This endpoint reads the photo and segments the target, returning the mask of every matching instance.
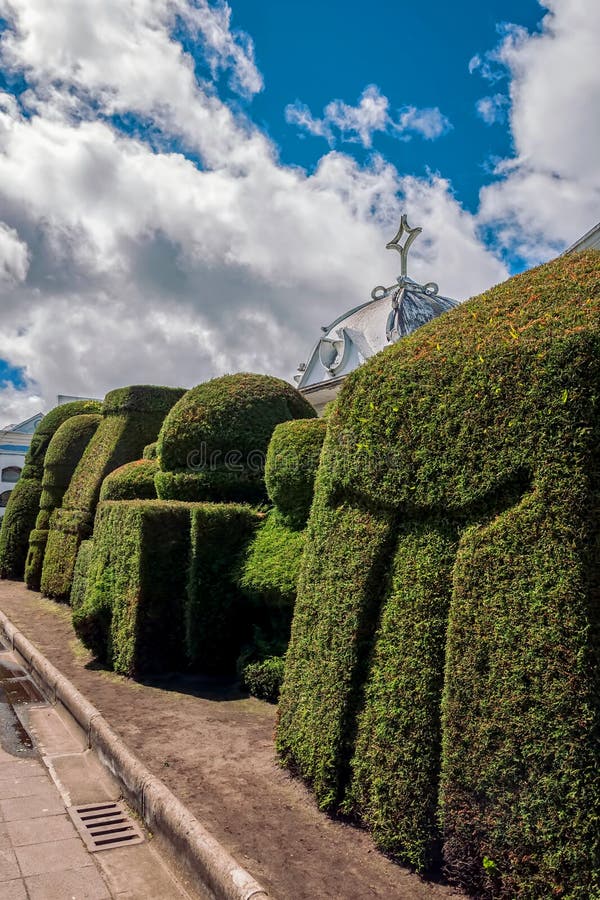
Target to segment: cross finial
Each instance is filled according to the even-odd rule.
[[[406,214],[402,214],[401,219],[400,226],[398,231],[394,238],[386,244],[386,249],[392,249],[398,251],[401,257],[401,276],[407,276],[407,256],[411,245],[416,238],[422,231],[421,227],[410,228],[408,224]],[[403,246],[400,242],[405,232],[408,236]]]

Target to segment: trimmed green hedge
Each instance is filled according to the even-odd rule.
[[[314,493],[314,483],[327,426],[326,420],[320,419],[306,419],[282,423],[275,428],[268,449],[265,468],[265,481],[269,497],[277,508],[282,519],[288,524],[297,528],[303,527],[307,522]]]
[[[157,450],[161,470],[156,478],[158,496],[164,499],[258,502],[266,499],[264,483],[264,459],[271,436],[276,425],[294,418],[313,418],[315,411],[296,389],[280,379],[257,374],[236,374],[217,378],[193,388],[176,404],[165,421],[159,436]]]
[[[249,543],[262,517],[256,510],[244,505],[202,503],[193,506],[191,514],[191,556],[185,612],[187,654],[190,664],[195,668],[207,673],[227,673],[235,670],[235,664],[242,642],[250,627],[249,611],[236,581],[238,562]]]
[[[76,561],[70,598],[70,602],[72,609],[72,616],[75,628],[80,637],[87,625],[92,623],[93,617],[86,623],[85,601],[88,573],[93,551],[93,540],[89,539],[80,544]],[[101,636],[97,636],[92,626],[84,642],[90,649],[94,649],[99,656],[106,648],[105,630],[100,628]]]
[[[157,442],[152,442],[154,443],[149,444],[144,448],[143,453],[143,459],[153,460],[157,458]]]
[[[242,684],[253,696],[271,703],[277,703],[284,675],[285,663],[284,657],[271,656],[261,661],[247,665],[243,671]]]
[[[42,570],[51,514],[61,503],[74,471],[86,447],[101,421],[101,416],[97,414],[74,415],[62,424],[55,433],[50,442],[45,457],[40,508],[36,522],[36,528],[30,533],[29,548],[25,568],[25,583],[30,590],[39,590]]]
[[[146,459],[141,459],[126,464],[113,471],[103,480],[100,496],[101,501],[111,500],[156,499],[156,492],[154,480],[158,467],[156,460]]]
[[[305,527],[312,500],[314,481],[326,428],[323,420],[307,419],[282,423],[275,428],[267,453],[265,479],[270,498],[276,506],[267,515],[245,553],[240,570],[239,585],[248,599],[253,621],[252,638],[243,646],[237,669],[243,672],[245,665],[285,653],[288,643],[301,559],[305,543]]]
[[[344,805],[344,812],[360,817],[371,830],[378,846],[393,855],[401,848],[401,859],[421,872],[439,861],[440,845],[437,817],[438,788],[441,735],[439,712],[444,667],[447,619],[453,566],[458,540],[457,528],[450,521],[433,519],[425,522],[417,522],[399,532],[392,567],[390,587],[377,630],[366,679],[365,694],[358,717],[354,751],[351,763],[351,779]]]
[[[184,605],[190,549],[190,515],[193,505],[170,502],[134,500],[102,503],[98,506],[92,552],[87,571],[87,583],[84,601],[73,609],[73,624],[83,643],[118,673],[133,676],[164,671],[181,671],[186,665],[184,646]]]
[[[29,534],[34,528],[39,507],[46,452],[52,438],[61,425],[71,417],[86,413],[96,413],[101,405],[96,401],[75,401],[54,408],[42,419],[33,436],[30,447],[26,455],[23,470],[20,478],[11,493],[0,529],[0,578],[22,579],[24,572],[28,549]]]
[[[155,438],[168,411],[185,392],[181,389],[150,386],[134,386],[110,392],[104,400],[103,419],[75,471],[63,499],[62,509],[55,512],[52,517],[41,580],[41,590],[47,596],[61,600],[69,600],[74,568],[79,544],[92,533],[95,510],[103,480],[113,470],[126,463],[140,458],[145,446]]]
[[[435,858],[441,817],[445,867],[454,881],[485,896],[586,898],[600,895],[599,645],[600,353],[600,253],[590,251],[567,256],[507,281],[428,324],[375,357],[347,378],[329,421],[311,516],[280,704],[278,744],[282,757],[314,786],[320,805],[352,812],[374,830],[376,840],[392,855],[422,868]]]

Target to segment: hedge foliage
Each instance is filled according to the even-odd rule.
[[[52,517],[41,580],[41,590],[47,596],[62,600],[68,600],[70,593],[78,547],[82,540],[91,536],[95,511],[103,479],[116,468],[141,457],[144,447],[156,437],[166,415],[176,401],[185,393],[182,389],[150,386],[133,386],[110,392],[105,398],[102,421],[80,460],[63,499],[62,509],[56,510]]]
[[[61,506],[63,497],[76,467],[101,420],[100,414],[88,414],[73,416],[62,424],[57,430],[49,443],[45,458],[40,505],[35,528],[30,534],[29,547],[25,568],[25,581],[29,589],[39,590],[45,550],[47,542],[50,519],[52,512]]]
[[[158,469],[158,465],[155,459],[141,459],[126,464],[116,469],[104,479],[100,494],[100,501],[111,500],[156,499],[156,493],[154,478]]]
[[[157,459],[157,441],[149,444],[144,448],[143,453],[143,459],[152,460]]]
[[[87,582],[83,604],[77,596],[73,614],[74,627],[84,644],[118,673],[138,677],[148,672],[181,671],[186,665],[184,646],[184,604],[190,548],[190,519],[191,505],[172,502],[134,500],[102,503],[98,506],[92,551],[87,570]]]
[[[358,814],[388,852],[421,868],[434,859],[438,838],[436,810],[442,824],[444,863],[451,877],[467,889],[490,896],[583,898],[600,895],[599,638],[600,253],[572,254],[509,280],[428,324],[375,357],[347,378],[329,420],[309,526],[280,706],[278,745],[283,758],[313,784],[321,805]]]
[[[312,499],[315,477],[327,425],[317,418],[282,423],[275,428],[267,453],[265,479],[269,496],[274,506],[258,529],[244,556],[240,570],[239,583],[248,600],[252,613],[252,637],[244,644],[238,663],[238,670],[243,671],[246,665],[284,654],[288,645],[300,565],[305,543],[305,528]]]
[[[39,505],[46,452],[52,438],[61,425],[70,418],[81,414],[98,412],[100,405],[97,401],[87,401],[83,400],[64,404],[53,409],[42,419],[35,432],[25,459],[21,476],[11,493],[0,528],[0,577],[18,579],[23,578],[28,549],[29,534],[35,526]]]
[[[93,550],[93,540],[89,539],[81,542],[77,555],[70,598],[73,621],[77,623],[76,629],[81,637],[81,630],[85,627],[83,623],[85,615],[84,610],[85,596],[86,592],[88,572]],[[93,633],[90,633],[84,642],[88,646],[92,645],[97,646]]]
[[[299,528],[304,526],[308,519],[314,491],[314,483],[327,426],[326,420],[320,419],[300,419],[279,424],[275,429],[268,447],[265,469],[265,481],[269,497],[278,510],[281,518],[291,526]]]
[[[284,674],[285,660],[283,656],[271,656],[259,662],[249,664],[244,668],[242,682],[251,695],[271,703],[276,703],[278,699]]]
[[[202,671],[216,674],[233,672],[243,639],[250,629],[251,617],[236,578],[240,558],[247,547],[262,517],[260,513],[248,506],[237,504],[219,504],[203,503],[193,505],[191,513],[191,556],[185,608],[185,626],[187,657],[193,667]]]
[[[296,389],[280,379],[258,374],[236,374],[213,379],[190,390],[174,407],[165,421],[159,436],[157,450],[160,466],[156,481],[158,496],[164,499],[175,499],[221,501],[260,502],[266,499],[264,484],[264,460],[272,433],[278,423],[296,418],[313,418],[315,411]]]

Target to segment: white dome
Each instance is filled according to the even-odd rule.
[[[343,377],[363,363],[367,359],[442,313],[457,305],[455,301],[423,288],[405,277],[394,289],[349,311],[322,329],[323,333],[313,350],[306,365],[300,368],[300,373],[296,378],[300,389]]]

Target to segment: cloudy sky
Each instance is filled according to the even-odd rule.
[[[442,293],[462,299],[561,251],[600,219],[600,68],[600,4],[595,0],[461,0],[400,5],[384,0],[285,0],[20,0],[0,0],[0,425],[53,406],[57,393],[102,396],[106,390],[129,383],[193,384],[230,370],[264,371],[291,378],[327,320],[368,298],[371,288],[396,276],[397,256],[384,250],[402,211],[426,230],[413,249],[410,275],[439,282]]]

